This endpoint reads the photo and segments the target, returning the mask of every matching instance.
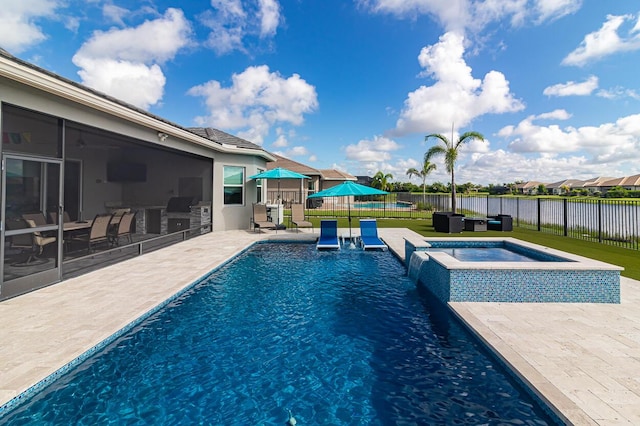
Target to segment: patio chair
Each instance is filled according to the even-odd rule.
[[[23,214],[22,216],[25,221],[26,221],[30,220],[34,222],[35,226],[45,226],[47,225],[47,221],[45,215],[41,212],[36,213]]]
[[[132,238],[131,229],[133,221],[135,216],[135,212],[125,212],[120,218],[120,219],[113,230],[110,236],[112,245],[118,246],[121,238],[126,237],[129,243],[132,243]],[[113,219],[110,221],[113,222]]]
[[[112,218],[111,213],[106,215],[96,215],[93,221],[88,233],[77,235],[71,238],[71,241],[80,243],[87,246],[87,251],[90,253],[95,245],[102,243],[106,243],[109,244],[109,238],[108,231],[110,222]]]
[[[321,220],[320,235],[316,245],[316,249],[340,249],[340,245],[338,237],[338,233],[337,220]]]
[[[58,213],[56,212],[49,212],[49,217],[51,221],[51,223],[56,224],[58,224]],[[72,222],[72,221],[68,212],[64,211],[63,214],[63,223],[68,223]]]
[[[487,226],[488,230],[492,230],[505,232],[509,232],[513,230],[513,218],[509,215],[504,215],[500,214],[495,216],[488,216]]]
[[[267,212],[265,204],[253,204],[253,225],[254,233],[258,228],[259,230],[266,229],[276,229],[277,233],[277,227],[275,223],[268,220]]]
[[[360,219],[360,230],[361,234],[360,238],[364,250],[371,249],[378,249],[387,250],[388,246],[378,237],[377,227],[377,223],[376,219]]]
[[[313,224],[309,221],[307,221],[305,217],[304,206],[303,204],[291,204],[291,222],[296,228],[296,232],[298,232],[298,228],[302,227],[303,228],[312,228],[313,233]]]
[[[13,265],[25,265],[30,264],[41,256],[46,245],[56,242],[56,237],[45,237],[38,231],[30,233],[16,235],[9,237],[9,249],[15,249],[20,250],[19,256],[22,258],[11,263]],[[23,229],[29,227],[36,227],[35,222],[31,220],[17,219],[7,219],[6,225],[8,230]]]

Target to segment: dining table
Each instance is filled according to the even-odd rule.
[[[76,221],[74,222],[67,222],[63,223],[63,231],[66,232],[70,232],[84,230],[89,228],[93,225],[91,221]]]

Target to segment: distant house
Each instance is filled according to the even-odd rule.
[[[593,178],[583,181],[582,188],[586,189],[589,193],[593,194],[598,192],[602,192],[602,184],[607,181],[615,179],[614,177],[606,177],[601,176]]]
[[[640,174],[626,177],[612,179],[605,181],[600,184],[600,188],[601,192],[605,193],[609,190],[615,187],[619,186],[627,190],[640,190]]]
[[[546,185],[547,190],[552,194],[557,195],[565,195],[569,193],[572,188],[577,187],[582,187],[583,181],[575,179],[567,179],[560,181],[556,182]]]
[[[333,169],[316,169],[304,164],[276,154],[272,154],[276,161],[267,164],[267,169],[271,170],[278,167],[293,171],[308,176],[310,179],[290,179],[266,180],[267,194],[266,202],[272,202],[276,200],[279,194],[281,198],[285,203],[294,202],[298,203],[303,202],[309,195],[329,188],[346,181],[357,181],[356,177],[344,172]]]
[[[538,189],[540,185],[546,185],[541,182],[537,181],[530,181],[516,184],[516,189],[519,194],[528,195],[534,195],[538,194]]]

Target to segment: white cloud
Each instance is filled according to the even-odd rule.
[[[441,36],[438,43],[423,48],[419,56],[419,62],[424,69],[423,74],[431,77],[436,82],[431,86],[422,86],[410,93],[404,103],[404,107],[392,134],[403,135],[414,133],[431,133],[445,131],[452,122],[459,128],[466,126],[476,117],[490,113],[497,114],[522,110],[524,106],[510,91],[508,82],[502,73],[495,71],[488,72],[482,80],[473,78],[471,69],[463,59],[464,49],[463,45],[464,39],[460,34],[450,32]]]
[[[543,94],[549,96],[557,96],[561,97],[568,96],[584,96],[591,95],[598,87],[598,77],[594,76],[590,76],[585,82],[578,83],[571,81],[550,86],[544,89]]]
[[[401,18],[415,19],[418,15],[429,15],[438,21],[446,31],[468,31],[477,32],[483,30],[488,24],[510,18],[513,26],[522,25],[527,22],[538,24],[557,19],[577,11],[581,6],[583,0],[489,0],[481,1],[459,0],[358,0],[358,4],[371,12],[391,14]]]
[[[636,100],[640,100],[640,94],[636,91],[632,89],[628,89],[621,87],[616,87],[609,89],[605,89],[599,90],[596,94],[596,96],[601,97],[607,99],[615,99],[630,98]]]
[[[56,10],[62,6],[62,2],[58,0],[15,0],[13,1],[5,1],[0,8],[0,46],[9,51],[15,53],[20,53],[37,44],[47,39],[47,35],[42,30],[37,22],[42,19],[54,19],[56,16]]]
[[[356,144],[348,145],[345,149],[346,158],[349,160],[353,160],[363,162],[374,162],[390,160],[391,156],[390,152],[398,150],[401,147],[394,141],[385,137],[379,136],[375,136],[373,140],[361,140]]]
[[[204,13],[199,17],[200,22],[211,31],[205,44],[219,55],[227,54],[236,51],[247,52],[246,44],[253,36],[262,39],[269,39],[275,36],[280,22],[280,6],[278,0],[254,0],[242,2],[241,0],[211,0],[212,9]]]
[[[125,8],[120,7],[113,4],[107,4],[109,3],[103,5],[102,13],[104,17],[108,19],[109,21],[117,24],[121,26],[125,26],[123,18],[132,12]]]
[[[275,35],[280,19],[280,4],[275,0],[259,0],[260,9],[259,14],[261,22],[260,29],[260,37],[270,37]]]
[[[81,68],[79,74],[84,84],[144,109],[158,103],[162,97],[166,80],[159,65],[173,58],[180,49],[190,44],[191,26],[179,9],[168,9],[163,17],[146,21],[139,26],[121,29],[112,29],[106,32],[96,31],[88,41],[84,43],[72,59],[74,64]]]
[[[636,50],[640,49],[640,19],[631,15],[624,15],[620,16],[608,15],[607,20],[598,31],[586,35],[580,46],[570,53],[562,60],[562,64],[567,65],[583,66],[589,62],[614,54],[618,52]],[[629,37],[621,38],[618,32],[625,21],[636,20],[634,27],[629,32]]]
[[[590,163],[605,164],[613,164],[631,161],[637,157],[637,150],[640,143],[640,114],[619,118],[615,123],[604,123],[598,126],[568,127],[562,128],[556,124],[541,126],[533,122],[540,117],[531,116],[522,121],[518,125],[505,127],[499,132],[499,136],[510,139],[509,149],[517,153],[534,153],[554,156],[565,153],[586,157]],[[564,170],[574,170],[570,167]]]
[[[251,138],[247,138],[255,143],[262,144],[272,125],[282,123],[298,126],[304,123],[304,114],[313,112],[318,108],[317,94],[314,86],[309,84],[296,73],[286,79],[276,72],[270,72],[268,66],[249,67],[241,73],[232,75],[232,86],[224,88],[219,81],[213,80],[189,89],[188,95],[204,97],[208,110],[208,116],[195,117],[197,123],[224,129],[236,130],[241,128],[240,134],[249,134]]]
[[[542,23],[546,21],[554,20],[576,12],[581,6],[583,0],[537,0],[533,2],[534,4],[533,9],[534,19],[536,23]]]

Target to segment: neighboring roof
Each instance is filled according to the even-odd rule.
[[[206,147],[216,151],[245,155],[255,155],[263,157],[269,161],[273,160],[271,154],[254,144],[242,146],[234,143],[223,143],[194,132],[175,123],[118,99],[61,76],[15,57],[0,47],[0,76],[57,96],[124,120],[171,135],[185,141]]]
[[[258,145],[246,140],[217,129],[211,128],[205,128],[199,127],[197,128],[187,128],[192,132],[206,138],[223,145],[225,144],[239,147],[240,148],[263,150],[263,148]]]
[[[569,187],[570,188],[577,185],[581,183],[582,181],[575,179],[566,179],[568,180],[564,180],[552,183],[551,183],[545,186],[548,188],[559,188],[565,186]]]
[[[328,180],[351,181],[357,181],[357,178],[354,176],[342,171],[334,169],[322,169],[320,171],[324,180]]]
[[[544,185],[544,183],[537,181],[527,181],[529,182],[524,182],[517,184],[516,183],[516,188],[519,189],[537,188],[540,184]]]
[[[287,158],[276,154],[271,154],[277,159],[273,162],[267,164],[267,169],[273,169],[279,167],[300,173],[309,176],[322,176],[322,173],[317,169],[310,167],[306,165]]]
[[[595,177],[584,181],[583,187],[590,187],[594,186],[596,187],[601,186],[602,183],[611,180],[615,179],[615,177],[608,177],[598,176],[600,177]]]
[[[613,179],[603,182],[599,185],[603,187],[626,186],[640,186],[640,174],[636,175],[625,177]]]

